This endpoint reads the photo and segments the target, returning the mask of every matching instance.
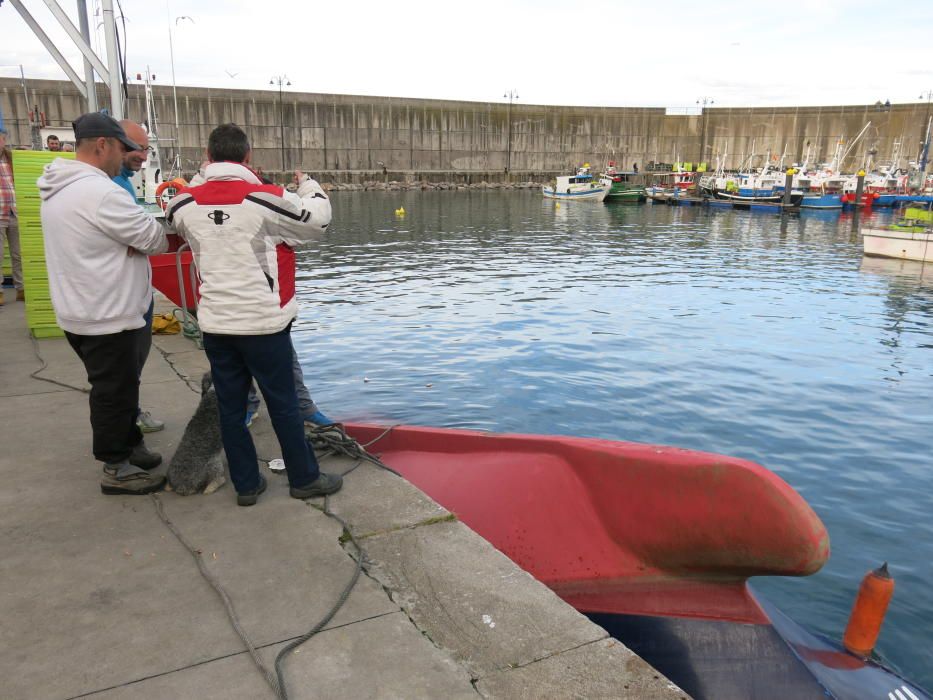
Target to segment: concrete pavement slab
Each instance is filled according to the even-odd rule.
[[[188,541],[203,552],[209,569],[223,584],[237,608],[240,619],[255,645],[301,635],[324,616],[352,576],[357,564],[338,544],[343,527],[308,504],[289,497],[286,479],[266,472],[270,487],[254,507],[242,508],[235,506],[232,488],[226,487],[208,496],[183,497],[166,494],[160,497],[171,520],[184,528]],[[337,625],[399,610],[372,579],[362,576],[346,603],[329,625]]]
[[[395,613],[324,631],[301,646],[284,661],[286,685],[291,700],[319,699],[392,700],[403,698],[443,698],[447,700],[478,700],[479,694],[471,687],[469,675],[458,665],[436,648],[416,630],[401,612]],[[232,656],[88,696],[94,700],[120,700],[134,698],[198,698],[202,700],[250,700],[275,697],[246,653]],[[262,650],[263,661],[273,669],[274,657],[285,644],[275,644]]]
[[[507,698],[511,700],[539,700],[543,698],[558,697],[577,700],[686,700],[687,696],[631,651],[614,639],[603,639],[516,668],[497,671],[482,678],[476,684],[477,691],[485,698]]]
[[[368,462],[364,461],[351,476],[355,487],[338,492],[331,500],[331,510],[353,524],[354,533],[361,537],[377,533],[382,533],[450,515],[449,512],[411,484],[398,476]],[[326,457],[321,462],[322,470],[331,471],[348,460],[336,460],[332,457]]]
[[[495,671],[517,666],[607,637],[607,633],[557,598],[555,594],[528,574],[461,522],[443,522],[368,538],[363,543],[373,562],[370,573],[381,581],[418,626],[438,645],[448,650],[469,669],[475,678],[481,678]]]

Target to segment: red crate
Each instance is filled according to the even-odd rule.
[[[181,292],[176,263],[176,253],[172,252],[148,257],[152,266],[152,281],[154,288],[163,294],[178,306],[182,306]],[[196,285],[193,294],[191,286],[190,270],[193,263],[193,257],[190,250],[181,253],[181,271],[184,281],[184,289],[189,312],[195,309],[195,294],[199,289],[199,282],[195,273]]]

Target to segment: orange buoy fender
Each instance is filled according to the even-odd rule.
[[[156,187],[155,198],[163,210],[166,208],[167,202],[177,191],[187,187],[187,183],[184,179],[179,177],[171,180],[162,182]],[[170,188],[173,190],[167,197],[168,198],[163,197],[163,193]]]
[[[856,655],[865,658],[869,656],[875,645],[894,589],[895,583],[887,569],[887,562],[879,568],[868,572],[862,580],[843,639],[843,643],[847,650]]]

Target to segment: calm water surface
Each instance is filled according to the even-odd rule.
[[[837,213],[790,216],[646,205],[553,204],[534,192],[421,192],[415,193],[336,193],[333,198],[335,221],[326,241],[299,253],[299,294],[303,311],[294,336],[312,394],[324,411],[334,417],[513,432],[578,435],[676,445],[751,459],[775,471],[807,499],[831,532],[832,557],[820,574],[804,579],[757,579],[755,585],[799,621],[840,639],[860,579],[866,571],[888,560],[898,585],[877,649],[890,663],[927,687],[933,687],[933,489],[933,266],[863,258],[859,238],[851,233],[851,220]],[[400,220],[393,213],[400,205],[408,214]]]

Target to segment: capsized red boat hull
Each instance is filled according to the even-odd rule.
[[[589,612],[680,615],[763,623],[768,620],[744,585],[750,575],[806,575],[817,571],[829,556],[829,540],[825,527],[805,501],[779,477],[757,464],[745,460],[677,448],[586,438],[503,434],[407,426],[396,427],[384,434],[385,426],[347,424],[347,432],[363,444],[382,436],[368,448],[571,604]]]
[[[812,634],[750,591],[746,579],[753,575],[808,575],[818,570],[829,557],[829,540],[824,525],[803,499],[776,475],[750,461],[676,448],[584,438],[517,435],[406,426],[345,425],[348,433],[575,607],[645,659],[694,698],[807,698],[931,700],[929,694],[880,664],[849,655],[838,642]]]

